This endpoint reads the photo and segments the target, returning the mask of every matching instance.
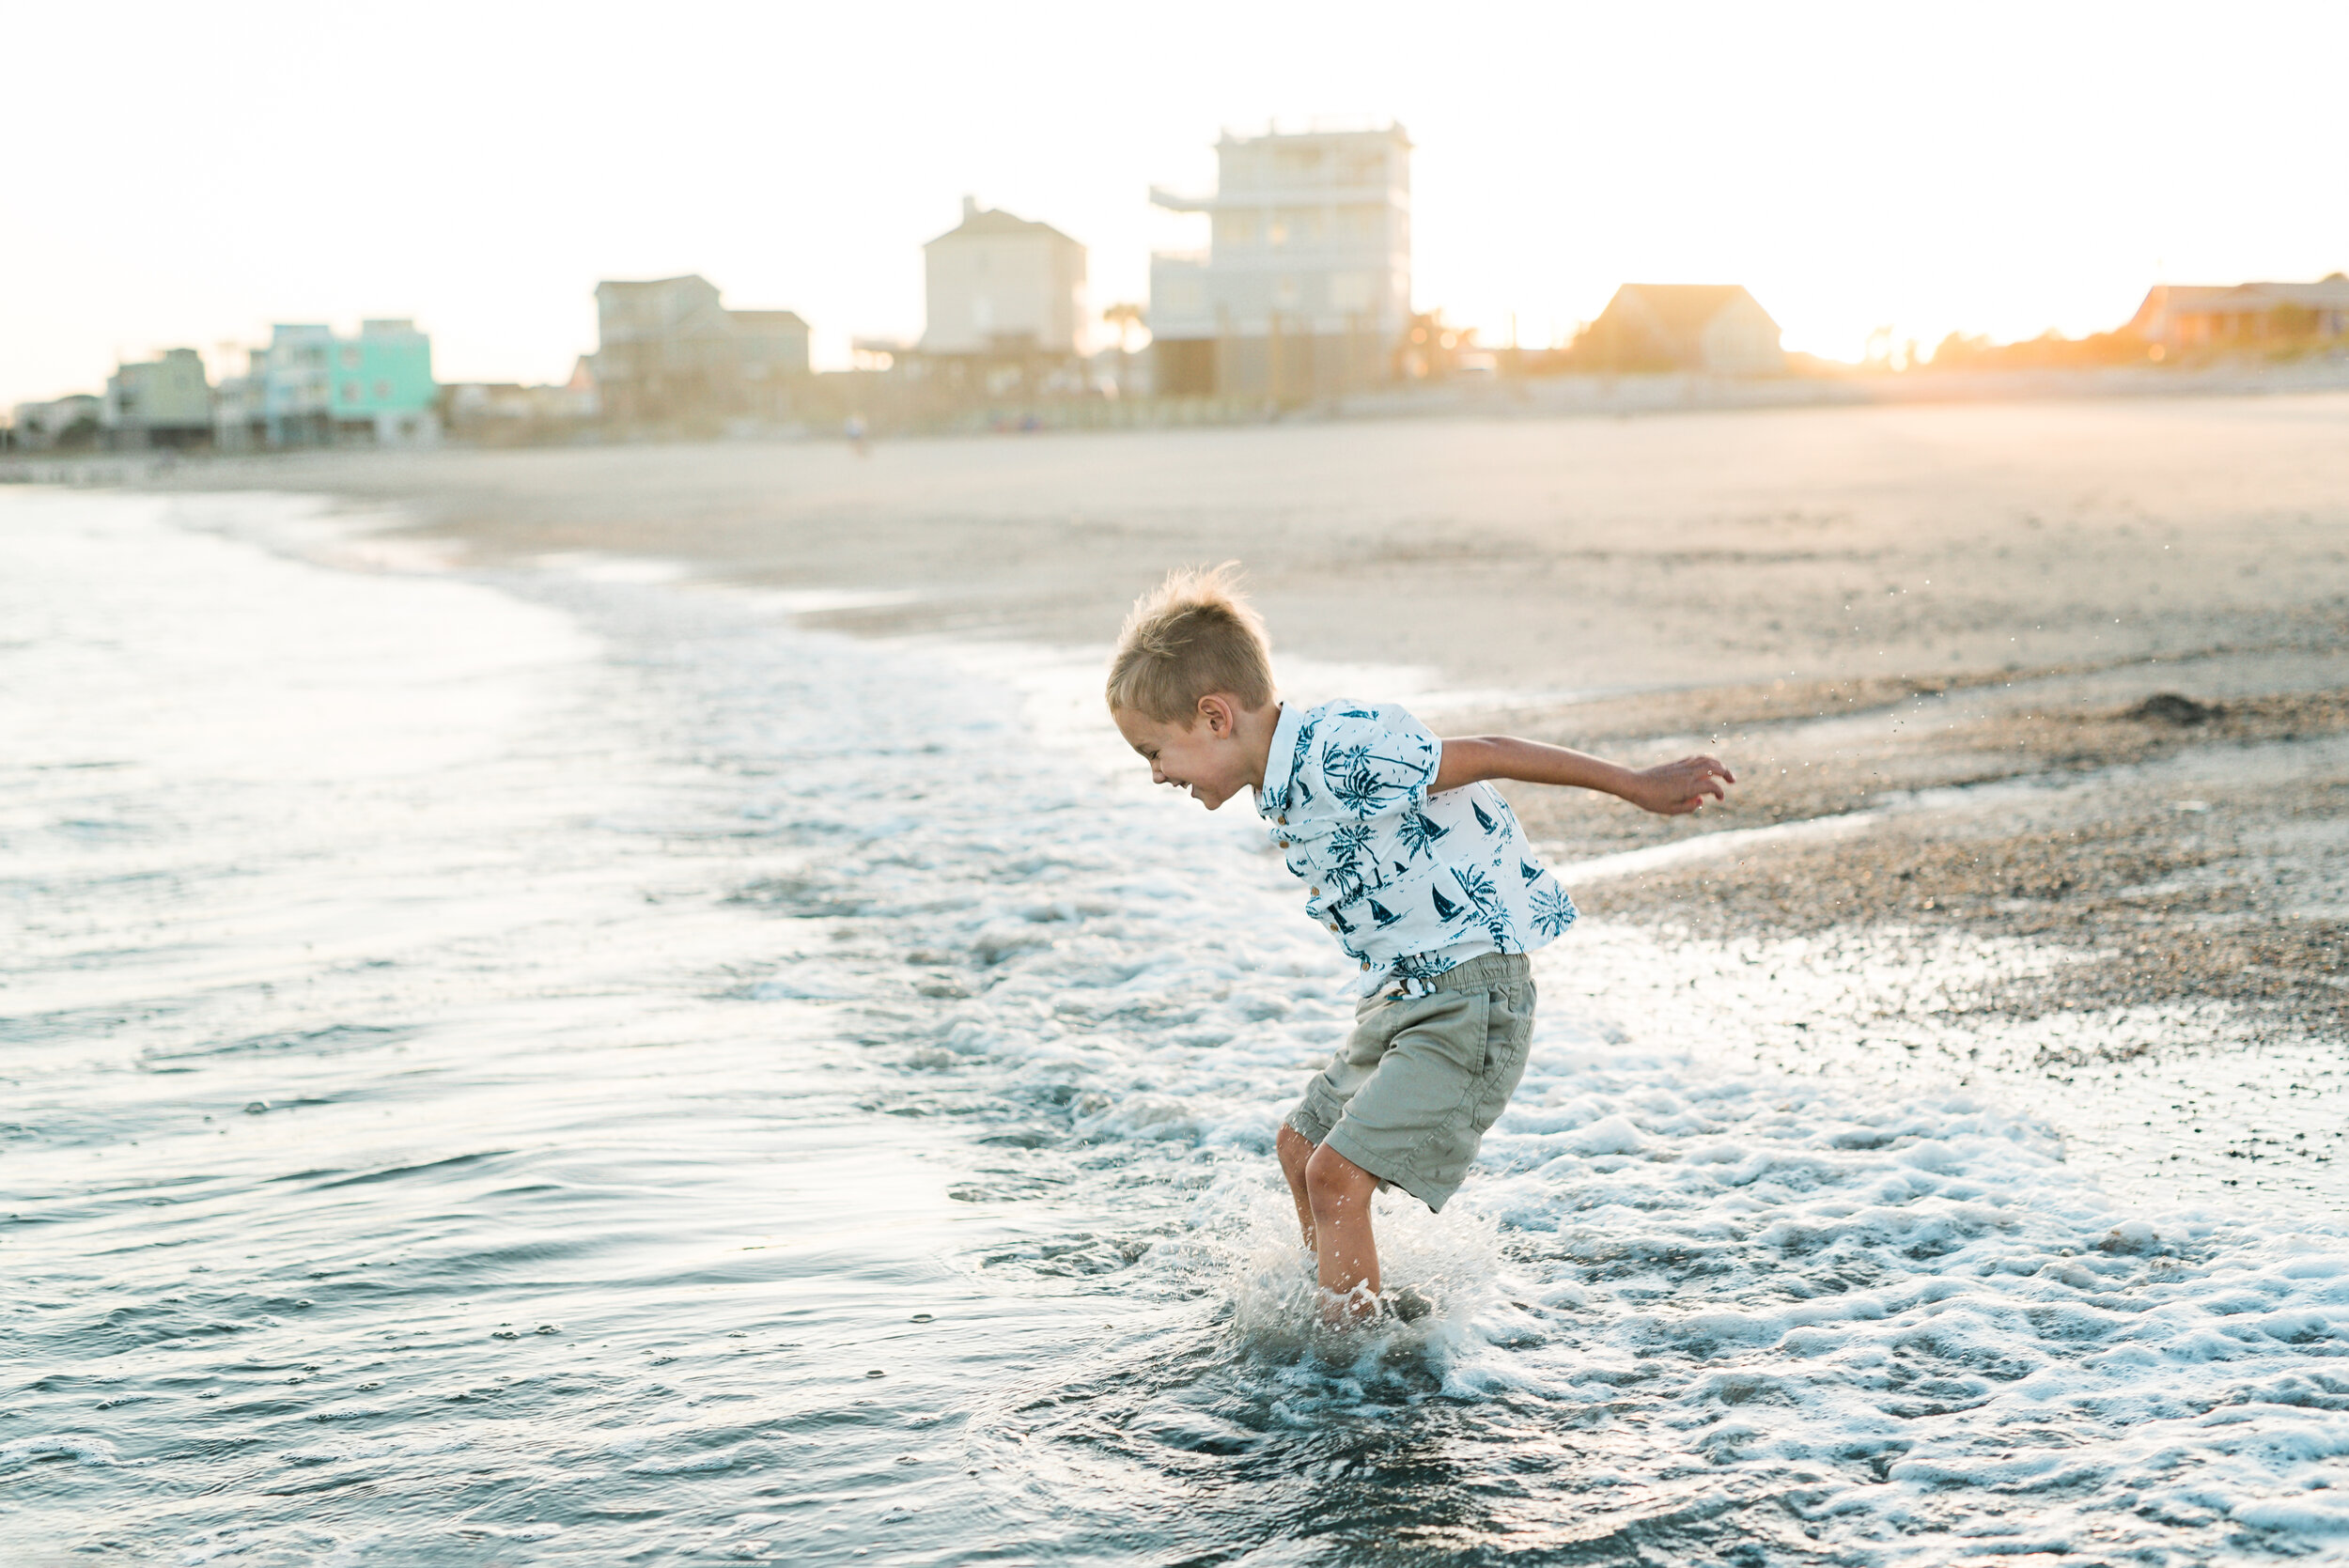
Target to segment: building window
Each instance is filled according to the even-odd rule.
[[[374,396],[379,401],[388,402],[392,395],[392,383],[387,380],[380,379],[374,382]]]
[[[340,363],[344,369],[357,369],[361,363],[361,351],[356,346],[343,348],[340,351]]]
[[[354,404],[360,401],[360,384],[355,381],[345,381],[340,386],[340,399],[347,404]]]

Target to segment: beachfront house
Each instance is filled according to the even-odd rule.
[[[266,443],[276,448],[363,444],[411,446],[431,444],[441,435],[428,338],[405,318],[364,320],[357,335],[336,334],[329,325],[308,323],[274,325],[270,348],[258,360],[260,425]]]
[[[245,369],[241,375],[225,375],[212,392],[212,447],[217,452],[230,453],[258,450],[270,443],[267,412],[267,364],[269,351],[266,348],[247,349]]]
[[[212,434],[212,392],[201,356],[192,348],[168,349],[155,360],[119,365],[108,381],[102,403],[101,420],[109,445],[117,449],[180,448],[209,444]]]
[[[1087,252],[1083,245],[1048,224],[981,207],[974,197],[964,196],[960,224],[925,244],[926,325],[917,351],[926,357],[970,356],[1013,360],[1070,358],[1085,352],[1091,317],[1086,304]]]
[[[2349,339],[2349,275],[2338,272],[2308,284],[2257,282],[2220,287],[2159,285],[2153,287],[2126,329],[2165,350],[2274,348]]]
[[[786,418],[810,372],[809,324],[790,310],[727,310],[717,287],[696,273],[652,280],[604,280],[596,288],[599,341],[589,373],[605,419],[626,427]]]
[[[78,450],[95,447],[103,437],[103,400],[96,395],[77,394],[53,399],[18,403],[12,411],[9,444],[20,451]]]
[[[1191,196],[1152,187],[1149,199],[1159,208],[1207,216],[1207,244],[1204,251],[1153,255],[1149,311],[1156,387],[1163,394],[1262,396],[1277,401],[1337,393],[1385,380],[1392,374],[1411,318],[1410,143],[1401,126],[1378,129],[1222,136],[1217,144],[1218,179],[1213,194]]]
[[[1742,286],[1625,284],[1577,342],[1574,358],[1584,367],[1610,372],[1694,371],[1733,375],[1778,374],[1785,369],[1780,327]]]
[[[808,322],[790,310],[729,310],[727,314],[733,328],[741,408],[747,416],[770,422],[790,417],[811,373],[810,328]]]

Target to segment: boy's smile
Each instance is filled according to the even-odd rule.
[[[1112,715],[1125,739],[1151,765],[1153,782],[1185,789],[1206,808],[1212,812],[1242,789],[1258,786],[1262,779],[1270,731],[1269,722],[1249,722],[1255,717],[1221,695],[1201,698],[1198,716],[1188,728],[1152,719],[1132,710],[1115,708]],[[1268,710],[1277,718],[1277,706]]]

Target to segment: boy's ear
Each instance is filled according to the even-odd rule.
[[[1200,697],[1198,704],[1198,722],[1204,722],[1211,736],[1223,736],[1236,732],[1235,715],[1228,700],[1217,693]]]

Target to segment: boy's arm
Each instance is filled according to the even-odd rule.
[[[1501,779],[1589,789],[1614,795],[1657,814],[1678,815],[1697,810],[1707,798],[1725,800],[1725,785],[1735,782],[1730,769],[1710,756],[1694,756],[1643,769],[1633,769],[1571,750],[1511,737],[1486,736],[1445,739],[1431,792],[1439,792],[1487,780]]]

